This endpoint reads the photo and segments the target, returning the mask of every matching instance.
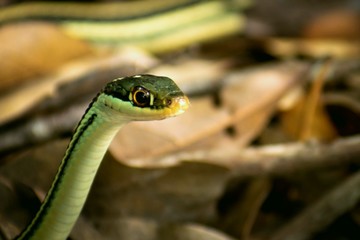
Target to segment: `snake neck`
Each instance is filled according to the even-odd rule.
[[[66,239],[77,219],[85,202],[87,196],[102,159],[111,141],[117,132],[126,122],[119,122],[115,123],[103,116],[99,116],[103,113],[97,110],[96,102],[89,107],[80,122],[69,144],[54,181],[40,209],[31,223],[17,239],[25,239],[23,240],[37,239],[41,240],[46,239]]]

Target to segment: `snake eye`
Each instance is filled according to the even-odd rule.
[[[146,89],[142,87],[138,86],[139,87],[135,87],[132,91],[132,102],[138,107],[146,107],[150,105],[151,95],[151,93]]]

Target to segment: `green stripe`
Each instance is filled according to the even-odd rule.
[[[251,0],[227,0],[221,1],[213,0],[209,1],[201,0],[176,0],[172,1],[154,0],[144,0],[119,3],[95,4],[83,3],[79,4],[65,3],[32,3],[0,9],[0,24],[8,21],[31,18],[55,18],[66,32],[76,37],[98,44],[112,46],[134,45],[149,51],[157,53],[181,48],[193,44],[241,32],[243,28],[243,15],[238,11],[248,6]],[[192,34],[181,34],[193,31]]]
[[[14,239],[27,240],[31,238],[34,234],[41,226],[48,211],[57,195],[58,190],[61,188],[61,182],[65,175],[67,168],[70,163],[70,159],[75,148],[79,142],[85,132],[91,125],[94,121],[97,116],[96,114],[91,114],[90,117],[87,117],[88,112],[91,107],[96,100],[95,98],[93,101],[79,123],[71,139],[69,146],[67,147],[66,154],[63,159],[60,165],[54,181],[50,189],[47,194],[45,199],[40,209],[31,223],[23,232],[21,235]]]
[[[158,77],[151,75],[136,75],[136,76],[117,79],[107,84],[104,88],[89,106],[75,131],[54,181],[48,193],[42,206],[32,222],[20,236],[15,239],[30,240],[41,240],[54,239],[64,240],[68,236],[80,213],[85,201],[102,159],[111,141],[117,132],[122,126],[130,121],[147,120],[157,120],[177,115],[182,113],[188,108],[188,100],[177,86],[171,79],[164,77]],[[153,101],[154,105],[160,106],[167,105],[166,109],[162,110],[153,110],[150,108],[137,108],[117,97],[116,91],[121,91],[125,90],[127,95],[131,92],[133,88],[138,86],[148,89],[156,97]],[[104,93],[109,91],[112,95]],[[169,105],[168,99],[173,104]]]

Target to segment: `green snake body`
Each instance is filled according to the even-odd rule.
[[[97,44],[112,46],[134,45],[152,52],[160,53],[184,47],[194,43],[202,42],[237,33],[241,32],[245,24],[245,19],[241,11],[250,4],[251,0],[210,0],[206,1],[192,0],[175,0],[171,1],[155,0],[142,0],[129,2],[111,3],[50,3],[25,3],[0,9],[0,25],[12,22],[27,20],[44,20],[55,21],[69,34]]]
[[[57,240],[63,240],[67,238],[81,211],[98,168],[105,153],[111,141],[120,128],[125,124],[131,121],[158,120],[178,115],[185,111],[189,104],[188,99],[175,84],[171,79],[164,77],[159,77],[151,75],[138,75],[115,80],[109,83],[105,87],[93,101],[82,118],[71,140],[54,181],[38,213],[31,223],[17,239],[30,240],[42,240],[46,239]]]

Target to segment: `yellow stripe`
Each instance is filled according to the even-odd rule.
[[[244,18],[234,14],[232,15],[225,15],[217,19],[198,25],[194,25],[190,27],[184,28],[179,30],[154,39],[148,39],[138,43],[136,45],[151,52],[158,53],[162,53],[173,50],[183,48],[192,44],[197,43],[203,42],[219,38],[224,36],[233,34],[240,31],[244,26],[245,22]]]
[[[159,53],[185,47],[191,44],[197,43],[241,32],[244,27],[244,17],[238,10],[248,6],[251,0],[196,1],[192,0],[175,0],[171,1],[157,0],[142,0],[127,2],[102,4],[76,3],[32,3],[24,4],[5,10],[0,10],[0,22],[8,20],[16,17],[25,18],[32,15],[40,16],[55,16],[68,17],[71,19],[59,22],[66,32],[73,36],[80,38],[99,44],[113,46],[134,45],[155,53]],[[87,18],[93,19],[101,18],[103,21],[87,21]],[[105,21],[116,18],[123,19],[118,21]]]
[[[67,21],[61,24],[68,33],[72,35],[79,36],[80,38],[93,39],[99,41],[113,41],[117,40],[126,41],[131,41],[151,35],[155,35],[166,31],[170,31],[181,26],[197,22],[225,12],[226,10],[222,2],[216,1],[209,2],[171,12],[134,20],[120,21],[115,23],[107,22]]]

